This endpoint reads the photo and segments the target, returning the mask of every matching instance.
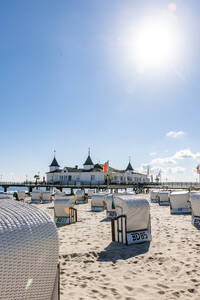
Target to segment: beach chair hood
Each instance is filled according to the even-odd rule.
[[[126,215],[127,217],[127,231],[131,231],[142,230],[149,228],[148,227],[150,216],[150,207],[148,202],[146,199],[138,197],[139,196],[129,195],[114,195],[114,203],[117,214],[118,215]]]
[[[57,230],[50,216],[37,208],[31,205],[20,202],[5,199],[0,201],[0,288],[0,299],[6,300],[25,299],[51,300],[57,271],[57,267],[59,255],[58,250],[58,235]]]

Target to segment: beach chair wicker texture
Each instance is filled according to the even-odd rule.
[[[189,199],[189,192],[187,191],[175,191],[177,192],[172,192],[170,195],[170,202],[171,210],[173,210],[184,209],[185,211],[187,210],[189,211],[188,203]]]
[[[192,215],[196,217],[200,217],[200,192],[191,192],[190,197],[190,201],[191,205]]]
[[[54,204],[54,209],[56,218],[57,217],[65,217],[69,216],[69,210],[66,210],[69,208],[74,206],[75,202],[75,197],[73,196],[67,196],[63,197],[55,199]]]
[[[117,214],[118,215],[126,215],[127,217],[127,232],[147,229],[150,221],[150,208],[149,204],[147,200],[133,195],[123,195],[119,196],[115,195],[114,198],[114,203]]]
[[[104,207],[106,204],[106,198],[108,193],[95,193],[97,194],[93,194],[92,197],[91,202],[91,206]]]
[[[35,207],[24,203],[11,200],[7,201],[6,199],[0,201],[0,287],[0,300],[52,300],[53,291],[57,273],[57,267],[59,255],[58,250],[58,234],[54,223],[49,215]]]

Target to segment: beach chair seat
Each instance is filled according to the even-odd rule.
[[[2,199],[0,202],[0,253],[0,299],[5,300],[23,299],[58,300],[59,296],[58,278],[59,276],[57,269],[59,257],[59,246],[58,235],[56,227],[50,216],[46,213],[31,205],[13,200]],[[55,292],[57,289],[57,295]]]
[[[133,195],[114,195],[113,200],[114,198],[114,202],[115,210],[117,215],[114,219],[113,217],[111,223],[112,237],[112,241],[122,243],[127,245],[145,242],[147,241],[151,241],[151,224],[150,207],[149,203],[146,199]]]
[[[98,212],[100,212],[104,210],[106,206],[106,201],[107,193],[95,193],[97,194],[93,194],[91,201],[91,211]]]
[[[189,198],[190,194],[189,191],[177,191],[175,192],[171,192],[170,197],[170,210],[171,214],[191,214],[191,211],[188,205]]]
[[[63,197],[55,199],[54,204],[54,218],[56,225],[66,225],[71,224],[77,222],[77,211],[74,207],[75,201],[75,197],[73,196],[67,196]]]
[[[158,202],[160,206],[168,206],[170,205],[169,198],[169,191],[159,191],[158,196]]]

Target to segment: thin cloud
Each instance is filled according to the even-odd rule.
[[[168,137],[177,138],[177,137],[185,135],[185,132],[181,131],[170,131],[166,133],[167,138]]]

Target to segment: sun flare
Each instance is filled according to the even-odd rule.
[[[177,46],[177,41],[176,32],[173,27],[170,23],[160,19],[153,19],[145,22],[138,26],[137,30],[135,34],[134,45],[134,57],[139,67],[147,69],[148,68],[162,68],[166,66],[174,60],[176,54]]]

